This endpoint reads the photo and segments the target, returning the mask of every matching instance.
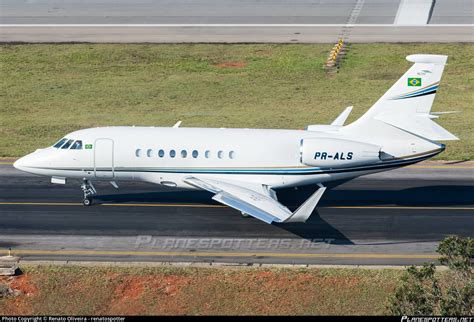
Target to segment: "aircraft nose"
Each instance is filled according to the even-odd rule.
[[[19,159],[13,163],[14,168],[15,168],[19,170],[23,170],[24,172],[24,168],[28,166],[27,157],[28,156],[26,156]]]
[[[27,172],[34,173],[36,167],[38,167],[41,163],[41,156],[38,151],[34,152],[22,157],[16,161],[13,165],[16,169]]]
[[[16,169],[33,174],[37,174],[41,175],[44,169],[48,167],[53,159],[55,158],[55,155],[50,152],[52,151],[45,149],[39,149],[34,152],[24,156],[16,161],[13,165]]]

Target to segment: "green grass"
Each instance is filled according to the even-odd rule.
[[[0,156],[21,156],[38,148],[50,145],[67,133],[82,128],[109,125],[145,125],[170,126],[181,119],[184,126],[285,128],[303,128],[309,124],[328,124],[348,105],[355,106],[350,122],[365,112],[411,65],[403,57],[413,53],[438,53],[450,56],[433,111],[457,110],[463,113],[443,116],[438,122],[462,139],[448,144],[447,150],[437,158],[459,160],[473,159],[474,123],[474,67],[473,44],[352,44],[339,74],[331,76],[323,71],[322,66],[331,44],[297,45],[167,45],[71,44],[53,45],[39,44],[34,45],[2,45],[0,56]],[[215,64],[229,62],[246,62],[244,68],[219,68]]]
[[[19,297],[0,299],[0,315],[130,315],[162,314],[199,315],[207,314],[214,315],[304,315],[311,314],[348,315],[352,314],[361,315],[388,314],[387,307],[388,300],[402,274],[402,270],[366,269],[321,269],[303,268],[299,269],[237,268],[153,267],[149,268],[131,267],[32,266],[23,264],[24,275],[11,282],[4,280],[9,286],[24,292]]]

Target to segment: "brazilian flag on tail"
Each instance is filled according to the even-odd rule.
[[[408,78],[408,86],[422,86],[422,83],[421,78]]]

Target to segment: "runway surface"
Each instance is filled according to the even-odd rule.
[[[474,23],[474,1],[470,0],[436,0],[436,2],[431,15],[430,24],[442,24],[446,23],[455,24],[461,24],[466,23],[470,24]]]
[[[196,0],[158,1],[104,0],[93,2],[76,0],[64,2],[49,0],[24,1],[6,0],[0,4],[1,13],[0,18],[1,29],[0,42],[88,42],[111,43],[262,43],[322,43],[335,42],[341,36],[352,42],[474,42],[474,4],[472,0],[438,0],[430,12],[429,24],[425,26],[405,26],[393,25],[400,5],[400,0],[341,0],[335,1],[285,0],[281,1],[267,0],[242,0],[238,1]]]
[[[450,234],[474,237],[474,168],[455,164],[442,166],[417,166],[360,178],[328,191],[307,224],[268,225],[252,218],[242,218],[239,212],[215,203],[206,192],[178,191],[141,183],[119,183],[121,187],[118,191],[108,184],[98,184],[99,195],[94,206],[88,207],[81,206],[81,193],[78,182],[65,185],[52,185],[47,178],[26,175],[16,171],[8,164],[0,165],[0,248],[12,247],[15,253],[32,260],[80,260],[186,262],[221,262],[247,264],[270,263],[293,264],[379,264],[402,265],[436,260],[436,247],[439,240]],[[281,202],[295,208],[313,191],[310,187],[295,191],[287,190],[278,193]]]
[[[301,0],[178,0],[171,1],[161,0],[105,0],[95,1],[73,0],[66,1],[46,0],[3,0],[0,5],[1,11],[0,23],[5,24],[217,24],[346,24],[351,14],[357,14],[357,24],[393,24],[400,5],[400,0],[341,0],[323,1]],[[473,24],[474,4],[472,0],[437,0],[434,4],[429,23],[442,24]],[[362,9],[353,12],[357,6]]]
[[[155,1],[143,0],[111,0],[87,1],[73,0],[69,1],[43,0],[30,1],[12,0],[3,0],[1,24],[20,24],[24,23],[35,24],[53,23],[62,24],[154,24],[159,23],[184,24],[194,24],[237,23],[242,24],[255,23],[268,24],[281,23],[285,24],[298,23],[339,24],[347,22],[348,17],[356,4],[357,0],[314,1],[310,0],[181,0],[170,1],[160,0]],[[396,15],[400,0],[365,0],[362,10],[359,15],[359,23],[392,23]]]

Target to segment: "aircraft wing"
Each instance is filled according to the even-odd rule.
[[[322,186],[293,213],[286,207],[277,201],[274,191],[262,185],[255,184],[255,185],[244,184],[240,185],[237,183],[205,178],[188,177],[183,180],[189,184],[207,191],[214,193],[213,199],[219,202],[256,218],[270,224],[273,222],[281,223],[282,222],[305,222],[309,217],[320,199],[326,188]]]

